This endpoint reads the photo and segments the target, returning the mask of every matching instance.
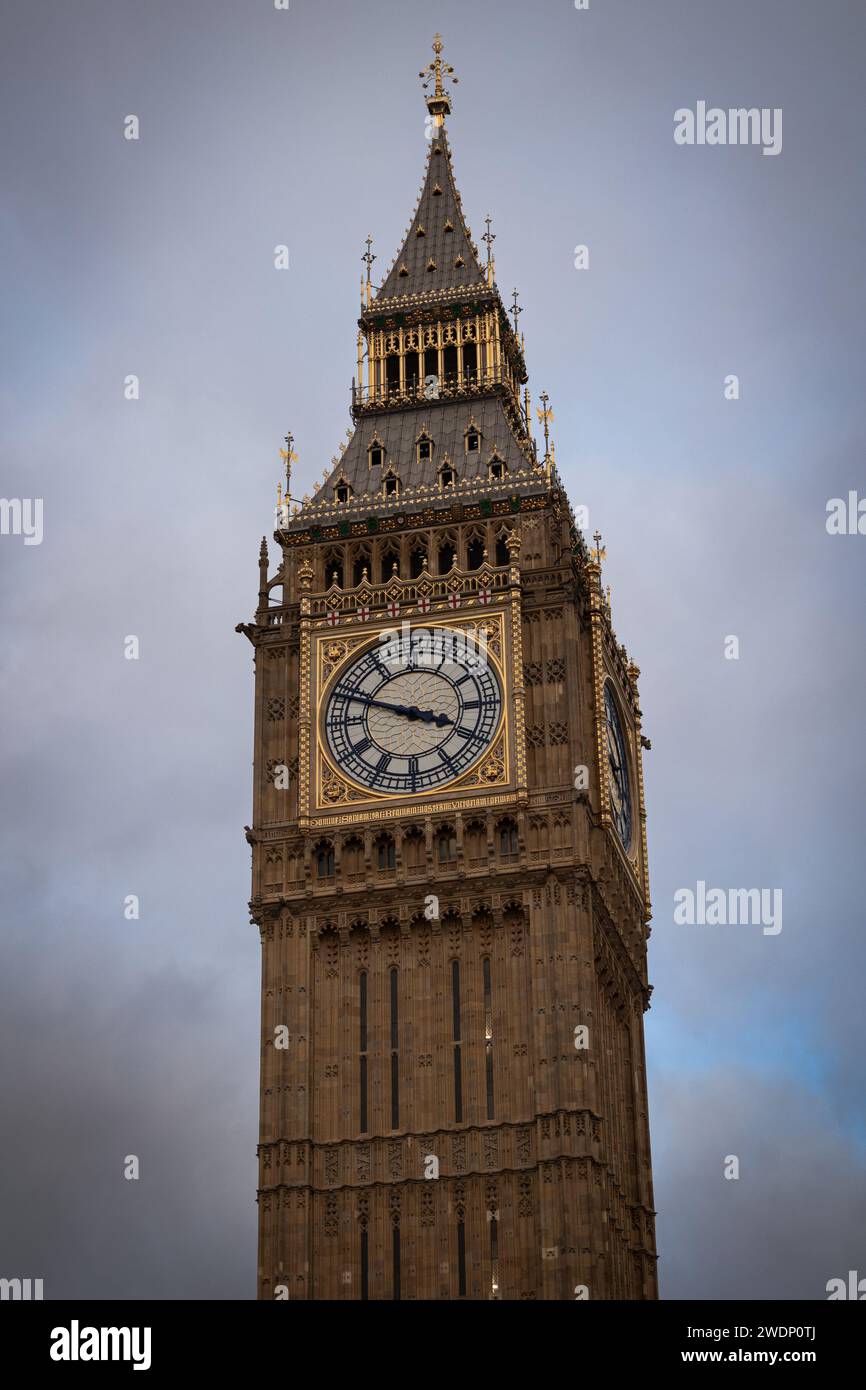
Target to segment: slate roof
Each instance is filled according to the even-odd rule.
[[[451,155],[444,124],[430,141],[424,184],[405,240],[386,279],[373,300],[371,308],[386,307],[380,302],[395,297],[427,292],[487,286],[486,272],[482,269],[465,223],[453,174]],[[424,235],[418,235],[419,228],[423,228]],[[463,266],[454,264],[462,258]],[[445,231],[449,222],[453,230]],[[431,260],[436,269],[429,269]]]
[[[524,470],[531,466],[517,442],[500,397],[492,396],[455,402],[429,402],[421,406],[370,415],[359,422],[340,461],[314,495],[313,501],[332,501],[334,484],[344,475],[356,495],[380,491],[382,478],[392,466],[404,488],[434,484],[446,452],[459,480],[488,476],[488,464],[495,449],[511,473]],[[432,461],[418,462],[416,442],[423,429],[434,444]],[[466,454],[463,434],[473,421],[482,435],[480,450]],[[384,446],[385,460],[381,467],[369,467],[367,450],[375,440]]]

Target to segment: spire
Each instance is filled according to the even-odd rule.
[[[453,290],[487,287],[489,278],[480,263],[477,251],[463,216],[460,196],[454,180],[449,146],[444,128],[440,131],[434,127],[422,190],[402,246],[373,303],[390,298]]]
[[[488,274],[480,264],[478,252],[463,216],[462,201],[454,180],[444,118],[451,111],[451,99],[442,79],[453,75],[453,68],[441,60],[442,40],[437,33],[433,46],[435,58],[421,74],[427,106],[432,118],[427,131],[430,144],[422,189],[402,246],[373,303],[393,298],[488,286]]]

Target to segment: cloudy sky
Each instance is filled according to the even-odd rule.
[[[346,434],[362,246],[369,231],[384,274],[413,209],[427,149],[418,75],[437,27],[460,78],[449,128],[458,183],[475,234],[492,212],[500,288],[520,287],[532,393],[550,392],[558,463],[572,497],[604,534],[617,633],[641,667],[654,916],[650,964],[656,994],[646,1025],[663,1296],[824,1298],[827,1279],[866,1268],[864,922],[864,537],[826,534],[827,499],[865,490],[864,9],[845,0],[593,0],[585,13],[568,1],[293,0],[285,13],[268,0],[13,0],[4,6],[1,58],[2,496],[45,499],[43,544],[0,536],[2,861],[0,1275],[44,1277],[46,1297],[253,1297],[259,942],[247,919],[252,731],[252,651],[233,629],[255,606],[259,537],[270,528],[283,434],[296,435],[299,492],[312,486]],[[783,151],[675,144],[674,111],[707,105],[783,109]],[[783,889],[783,929],[674,925],[674,892],[697,885]],[[140,1156],[141,1181],[123,1180],[124,1155]],[[273,269],[275,244],[290,246],[290,270]],[[123,919],[126,895],[140,895],[140,921]],[[140,140],[122,138],[126,115],[140,117]],[[122,659],[128,634],[139,636],[141,660]],[[140,400],[124,400],[124,377],[140,377]],[[724,1180],[725,1155],[740,1158],[740,1180]],[[576,245],[589,246],[589,270],[574,269]],[[740,400],[724,399],[727,375],[739,376]]]

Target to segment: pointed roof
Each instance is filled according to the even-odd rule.
[[[404,242],[383,284],[373,300],[371,308],[384,307],[383,300],[435,291],[462,290],[487,287],[487,275],[481,265],[462,212],[461,199],[454,180],[451,155],[444,126],[434,124],[422,190]]]
[[[458,482],[487,476],[489,464],[494,456],[504,463],[509,473],[516,473],[534,466],[527,447],[519,442],[499,397],[492,397],[456,402],[433,401],[394,412],[367,417],[358,424],[342,455],[313,493],[312,502],[332,501],[334,486],[343,481],[350,485],[355,496],[380,492],[384,475],[392,468],[404,488],[435,484],[438,471],[446,458],[457,474]],[[434,444],[430,462],[420,462],[417,455],[417,441],[422,434]],[[480,434],[479,449],[474,452],[466,452],[465,439],[470,427]],[[384,455],[381,467],[371,468],[369,449],[379,444]]]

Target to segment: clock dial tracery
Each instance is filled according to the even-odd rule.
[[[341,773],[365,789],[397,796],[428,791],[446,785],[465,773],[492,746],[503,714],[502,685],[491,661],[477,652],[467,651],[459,634],[441,629],[435,637],[420,646],[409,638],[385,649],[380,641],[353,656],[335,674],[323,702],[323,731],[327,749]]]

